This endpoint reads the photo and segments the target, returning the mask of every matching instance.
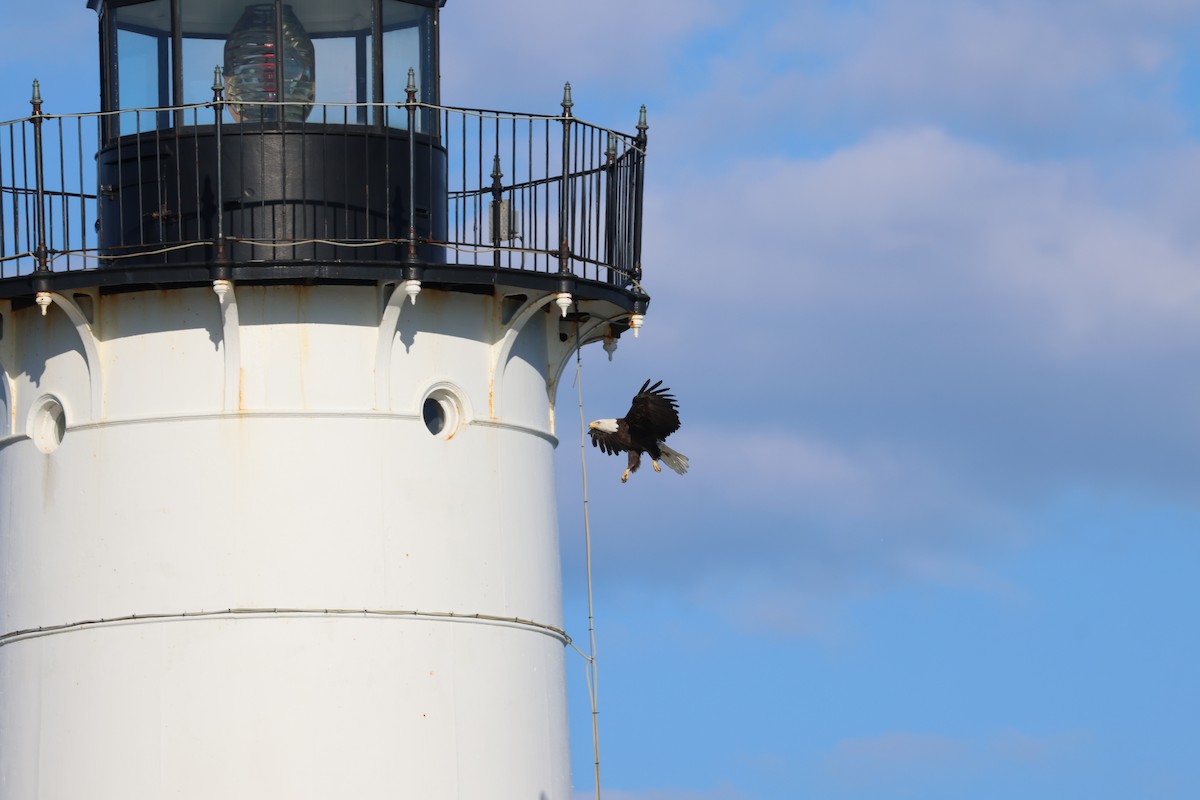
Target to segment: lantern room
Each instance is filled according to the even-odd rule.
[[[296,0],[267,2],[244,0],[92,0],[100,16],[102,117],[99,159],[99,223],[102,254],[125,266],[245,263],[354,262],[370,264],[445,260],[441,250],[416,243],[445,239],[445,159],[437,131],[437,3],[396,0]],[[173,242],[198,244],[174,249]]]
[[[334,4],[317,0],[273,0],[90,0],[101,19],[101,95],[103,111],[123,112],[106,133],[112,137],[140,131],[168,128],[176,122],[169,113],[136,113],[140,109],[157,109],[207,103],[212,99],[214,66],[221,69],[228,112],[232,121],[313,121],[313,104],[359,104],[349,121],[405,126],[406,118],[398,114],[386,119],[363,104],[404,99],[411,68],[420,101],[437,105],[437,5],[431,0],[344,0]],[[246,106],[237,100],[266,105]]]

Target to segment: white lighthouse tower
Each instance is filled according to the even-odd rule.
[[[35,93],[32,115],[0,129],[0,800],[90,800],[375,798],[565,800],[570,790],[553,450],[555,384],[578,343],[614,339],[640,323],[648,301],[640,286],[641,193],[646,123],[627,136],[575,119],[569,94],[546,116],[451,108],[438,98],[440,4],[431,0],[90,0],[99,17],[101,113],[64,115]]]

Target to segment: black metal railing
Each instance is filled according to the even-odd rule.
[[[414,100],[390,104],[316,104],[304,123],[235,122],[218,90],[211,103],[104,113],[46,114],[36,90],[30,117],[0,124],[0,280],[76,271],[232,262],[475,266],[592,279],[640,294],[640,260],[646,131],[644,111],[633,136],[575,119],[568,85],[559,115],[539,115],[427,105]],[[165,114],[174,125],[158,127]]]

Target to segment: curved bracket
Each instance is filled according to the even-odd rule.
[[[419,280],[407,280],[393,286],[383,310],[378,328],[375,362],[374,406],[376,410],[391,410],[391,366],[393,349],[400,315],[407,298],[415,305],[417,296],[422,288]]]
[[[7,360],[3,358],[3,353],[0,353],[0,409],[3,415],[0,419],[0,440],[13,433],[15,417],[14,392],[13,383],[6,365]]]
[[[551,293],[536,299],[528,300],[513,316],[500,340],[492,345],[491,388],[489,395],[489,417],[496,420],[499,416],[500,406],[499,401],[505,368],[518,335],[539,310],[556,300],[558,293]]]
[[[241,410],[241,372],[239,316],[235,290],[232,281],[221,279],[213,281],[213,290],[219,301],[222,319],[222,339],[224,354],[224,377],[223,410],[227,412],[234,409]]]
[[[3,418],[0,418],[0,440],[12,433],[15,416],[14,384],[8,365],[13,363],[13,351],[12,342],[14,338],[10,332],[6,337],[4,326],[11,323],[11,303],[7,301],[0,301],[0,407],[3,411]]]
[[[13,433],[13,426],[15,415],[12,382],[4,362],[0,360],[0,409],[3,413],[0,423],[0,440]]]
[[[606,319],[597,320],[580,328],[577,339],[573,337],[561,344],[557,355],[552,355],[550,379],[547,386],[551,411],[553,415],[557,387],[563,372],[575,352],[577,340],[581,347],[603,338],[594,335],[597,331],[614,322],[625,318],[628,314],[620,314]]]
[[[54,305],[62,309],[75,329],[83,348],[86,366],[88,371],[90,395],[89,399],[90,405],[86,419],[93,422],[103,416],[103,385],[101,371],[101,363],[98,345],[91,325],[83,311],[74,300],[56,292],[51,292],[50,297]]]

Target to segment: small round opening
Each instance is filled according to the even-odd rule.
[[[446,439],[451,438],[457,431],[461,423],[462,415],[462,405],[457,395],[450,389],[439,387],[430,391],[425,398],[422,405],[422,415],[426,427],[432,435]]]
[[[427,428],[432,434],[437,435],[441,434],[446,427],[447,417],[446,411],[442,403],[434,397],[430,397],[425,399],[423,410],[424,421]]]
[[[52,397],[43,397],[33,407],[30,417],[28,435],[40,451],[48,454],[54,451],[61,443],[65,435],[66,427],[65,412],[60,402]]]

